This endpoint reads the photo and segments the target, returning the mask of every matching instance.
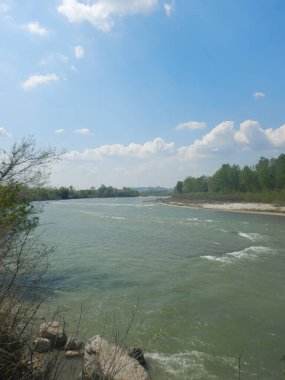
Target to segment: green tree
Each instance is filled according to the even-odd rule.
[[[274,180],[274,186],[276,190],[281,190],[285,189],[285,154],[281,154],[275,161]]]
[[[190,193],[194,191],[195,187],[195,178],[191,177],[186,177],[184,181],[183,180],[183,185],[182,192],[185,193]]]
[[[246,192],[255,192],[259,191],[259,184],[257,175],[256,171],[252,169],[248,166],[246,166],[241,170],[240,175],[240,187],[241,191]]]
[[[35,295],[40,296],[37,292],[43,275],[47,268],[47,256],[50,250],[37,243],[35,236],[35,231],[39,221],[38,215],[39,209],[30,199],[30,193],[26,188],[42,185],[47,178],[48,170],[48,164],[59,157],[53,149],[38,150],[33,139],[29,138],[18,144],[14,144],[9,152],[1,150],[0,171],[0,312],[0,364],[1,378],[6,379],[32,378],[32,368],[27,368],[23,355],[28,352],[28,337],[27,332],[32,324],[40,301],[35,303]]]
[[[267,158],[263,157],[261,157],[256,166],[256,170],[259,183],[261,190],[270,190],[274,189],[274,177],[272,167],[270,162]]]
[[[183,185],[183,181],[178,181],[174,189],[174,192],[177,193],[182,193]]]
[[[240,185],[239,178],[240,168],[236,165],[231,166],[228,164],[223,164],[221,168],[217,171],[215,173],[211,178],[209,182],[209,187],[210,191],[217,192],[222,192],[227,193],[237,191],[241,190],[240,189]]]

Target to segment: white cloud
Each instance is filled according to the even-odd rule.
[[[88,136],[92,136],[95,134],[87,128],[82,128],[80,129],[76,129],[74,132],[81,135]]]
[[[182,123],[176,126],[175,129],[178,130],[188,129],[192,130],[203,129],[207,127],[206,123],[205,122],[191,121],[187,121],[189,122]]]
[[[34,88],[35,88],[41,85],[48,84],[49,82],[58,81],[59,79],[59,77],[57,75],[53,74],[39,75],[36,74],[32,75],[27,79],[23,82],[21,83],[21,87],[27,90]]]
[[[240,128],[239,129],[235,134],[235,140],[242,145],[246,147],[252,147],[250,148],[256,147],[260,149],[264,148],[268,145],[268,141],[265,130],[262,129],[260,124],[256,121],[251,120],[247,120],[240,124]]]
[[[83,47],[78,45],[79,46],[75,46],[74,49],[74,53],[76,58],[79,59],[83,58],[84,54],[84,50]]]
[[[60,134],[64,132],[66,130],[62,128],[60,128],[55,130],[55,134]]]
[[[38,34],[36,35],[44,36],[48,34],[48,33],[47,29],[46,29],[40,25],[38,21],[34,21],[36,22],[31,22],[22,26],[22,28],[28,31],[33,34]]]
[[[146,186],[151,185],[174,186],[177,181],[189,176],[211,175],[225,162],[242,166],[256,163],[261,156],[269,157],[275,157],[284,151],[285,141],[285,124],[275,129],[264,129],[257,121],[247,120],[239,125],[235,126],[233,121],[224,121],[205,134],[202,138],[191,143],[187,146],[178,147],[172,142],[168,143],[159,137],[141,144],[133,143],[127,145],[119,144],[104,145],[79,151],[71,151],[64,154],[63,159],[51,181],[56,185],[74,185],[80,187],[100,186],[101,182],[113,186]],[[78,182],[74,184],[75,178]]]
[[[164,6],[164,10],[167,16],[170,16],[174,11],[174,2],[170,3],[164,3],[163,8]]]
[[[257,100],[265,97],[265,93],[261,92],[255,92],[251,95]]]
[[[275,129],[263,129],[257,121],[247,120],[240,124],[239,128],[235,128],[233,121],[226,121],[221,123],[200,139],[195,141],[194,143],[187,147],[185,146],[178,149],[178,153],[180,157],[186,159],[203,158],[217,156],[224,157],[230,154],[239,153],[246,150],[253,150],[263,154],[267,151],[279,149],[285,147],[285,125]]]
[[[152,141],[149,141],[142,144],[131,143],[127,146],[120,144],[107,145],[103,145],[97,148],[89,149],[84,150],[82,153],[77,151],[73,151],[65,154],[65,157],[71,159],[75,159],[90,160],[99,159],[103,157],[112,157],[116,156],[127,157],[146,158],[149,156],[160,154],[171,154],[175,153],[175,148],[174,143],[167,143],[161,138],[157,138]]]
[[[179,155],[184,158],[197,157],[204,157],[208,156],[212,154],[224,154],[231,151],[235,145],[234,134],[234,123],[231,121],[226,121],[221,123],[214,128],[201,139],[196,141],[191,145],[187,147],[183,147],[179,148]]]
[[[90,22],[92,25],[101,30],[107,32],[111,30],[114,24],[113,18],[116,16],[124,17],[123,16],[148,12],[153,10],[157,4],[159,0],[99,0],[87,3],[83,3],[77,0],[62,0],[60,5],[57,8],[58,12],[62,14],[72,23],[76,23],[84,21]]]
[[[6,129],[2,127],[0,127],[0,137],[6,138],[10,138],[12,135],[8,133]]]
[[[235,138],[238,142],[251,149],[257,149],[264,150],[280,148],[285,147],[285,124],[274,130],[271,128],[267,129],[263,129],[257,121],[248,120],[241,123],[240,128],[235,134]]]
[[[271,143],[274,147],[283,149],[284,152],[285,142],[285,124],[274,130],[272,128],[265,130],[267,137]]]

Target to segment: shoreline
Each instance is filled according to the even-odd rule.
[[[223,202],[217,203],[205,202],[181,201],[165,199],[160,199],[155,203],[172,207],[179,207],[199,209],[220,211],[227,212],[231,212],[246,213],[266,215],[281,216],[285,217],[285,206],[275,206],[271,204],[265,203],[238,202]]]

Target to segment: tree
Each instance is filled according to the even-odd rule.
[[[262,156],[256,166],[256,169],[257,175],[261,190],[272,190],[274,187],[274,177],[271,164],[269,160]]]
[[[281,154],[275,161],[274,180],[275,189],[278,190],[280,190],[285,189],[285,154]]]
[[[20,143],[15,143],[12,147],[10,152],[0,151],[0,185],[15,183],[25,184],[30,186],[43,185],[46,181],[48,177],[48,170],[50,163],[59,159],[59,155],[53,148],[43,149],[39,149],[36,147],[35,140],[31,137],[23,139]]]
[[[183,183],[182,181],[178,181],[174,189],[174,192],[177,193],[182,193]]]
[[[54,150],[49,148],[45,150],[37,149],[33,138],[28,138],[17,144],[12,145],[11,152],[1,151],[0,168],[0,293],[0,364],[1,378],[10,379],[17,379],[28,375],[26,371],[32,370],[26,368],[23,358],[24,353],[27,353],[28,337],[27,333],[29,325],[31,325],[40,302],[39,298],[34,302],[43,275],[47,268],[47,256],[50,250],[39,244],[34,236],[35,230],[39,222],[38,213],[39,209],[30,199],[26,188],[42,185],[48,178],[48,165],[60,157]]]
[[[246,192],[255,192],[259,191],[259,187],[258,178],[256,172],[248,166],[246,166],[241,170],[240,175],[240,185],[241,191]]]
[[[184,193],[188,193],[193,192],[195,185],[195,178],[191,177],[187,177],[183,182],[183,186],[182,191]]]
[[[226,193],[240,190],[240,185],[239,178],[240,168],[236,165],[231,166],[228,164],[223,164],[221,168],[217,171],[215,173],[211,178],[209,182],[210,191],[217,192],[222,192]]]

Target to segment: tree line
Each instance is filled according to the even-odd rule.
[[[139,196],[139,192],[135,190],[128,187],[124,187],[120,189],[110,186],[101,185],[98,189],[91,187],[90,189],[76,190],[73,186],[53,188],[54,187],[41,187],[27,188],[26,190],[30,198],[41,201],[44,200],[51,200],[70,199],[93,198],[101,198],[124,197],[134,197]]]
[[[264,157],[260,158],[257,164],[251,167],[246,165],[242,169],[237,165],[224,164],[211,176],[206,176],[204,175],[197,178],[189,176],[182,181],[178,181],[174,189],[174,193],[178,194],[201,193],[221,193],[225,194],[238,193],[251,193],[274,192],[279,192],[285,189],[285,154],[282,154],[277,158],[268,159]]]

